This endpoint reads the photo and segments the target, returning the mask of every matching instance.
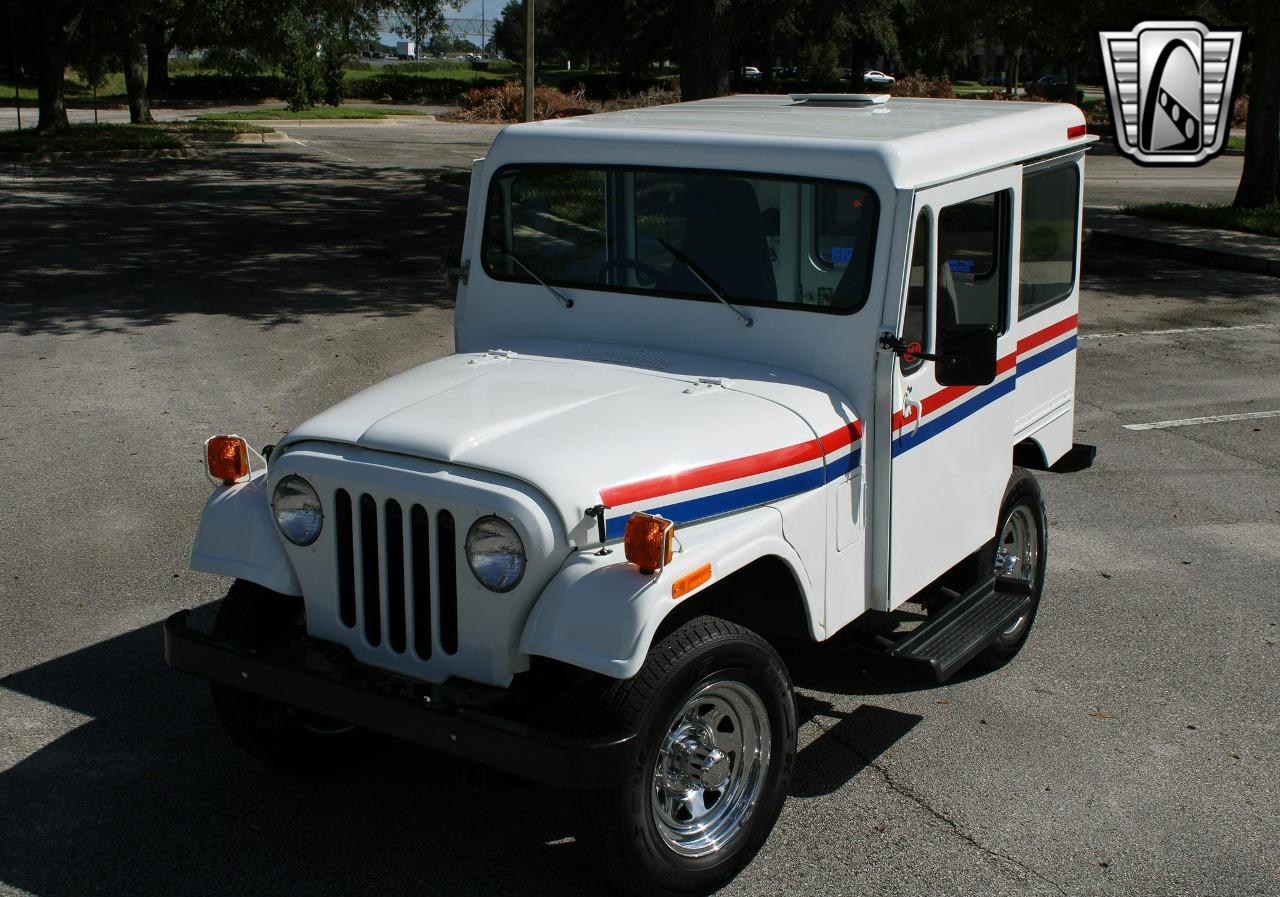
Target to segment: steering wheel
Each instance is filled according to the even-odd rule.
[[[656,286],[665,275],[661,270],[656,267],[640,261],[631,259],[615,259],[606,262],[600,269],[597,275],[597,282],[603,284],[607,282],[607,275],[614,270],[635,270],[640,277],[643,286]],[[649,282],[647,284],[642,282],[646,277]]]

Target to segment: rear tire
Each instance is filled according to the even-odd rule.
[[[243,749],[266,763],[285,770],[313,772],[347,767],[359,758],[367,733],[355,726],[219,683],[210,683],[214,708],[225,729]],[[252,645],[264,645],[284,636],[302,612],[302,599],[276,593],[254,583],[237,579],[221,603],[213,627],[214,637]]]
[[[996,537],[979,555],[979,574],[984,576],[993,570],[1000,575],[1020,579],[1032,587],[1028,610],[994,640],[973,662],[979,669],[994,670],[1009,662],[1021,649],[1028,637],[1040,603],[1047,561],[1047,522],[1044,502],[1038,483],[1032,474],[1022,468],[1015,467],[1002,503]]]
[[[713,617],[698,617],[677,628],[652,649],[636,677],[610,685],[603,698],[604,718],[596,722],[613,731],[637,731],[641,740],[640,762],[629,779],[615,786],[580,794],[580,834],[590,855],[622,886],[642,895],[702,895],[722,887],[753,859],[771,831],[782,808],[794,766],[797,726],[792,686],[783,661],[765,640],[741,626]]]

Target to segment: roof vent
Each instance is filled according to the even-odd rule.
[[[790,98],[797,104],[815,105],[850,106],[871,106],[882,105],[888,102],[890,94],[841,94],[831,93],[829,94],[791,94]]]

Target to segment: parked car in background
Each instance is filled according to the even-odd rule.
[[[1029,96],[1036,96],[1048,99],[1073,101],[1078,105],[1083,102],[1083,91],[1077,88],[1073,91],[1066,77],[1061,75],[1043,75],[1037,80],[1024,83],[1024,88]]]
[[[744,80],[760,80],[763,76],[761,70],[757,67],[753,66],[745,66],[742,70],[742,76]]]
[[[872,70],[863,73],[863,81],[868,84],[889,85],[895,83],[895,79],[891,76],[880,71]]]
[[[997,72],[992,72],[985,77],[983,84],[989,86],[1003,86],[1006,82],[1006,72],[1001,71]]]

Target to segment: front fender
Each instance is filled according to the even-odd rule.
[[[776,555],[789,566],[802,592],[811,631],[815,631],[815,595],[797,553],[784,538],[780,511],[771,507],[762,507],[677,531],[676,537],[681,549],[659,576],[645,576],[625,560],[620,543],[605,557],[587,549],[572,556],[542,593],[525,625],[520,646],[522,652],[547,657],[615,678],[631,678],[641,669],[656,630],[666,615],[691,596],[759,558]],[[678,600],[672,598],[672,582],[708,563],[713,567],[711,580]]]
[[[246,482],[218,487],[206,503],[193,546],[190,566],[194,570],[230,576],[250,581],[282,594],[297,596],[302,594],[298,580],[281,544],[271,513],[266,471],[258,471]]]

